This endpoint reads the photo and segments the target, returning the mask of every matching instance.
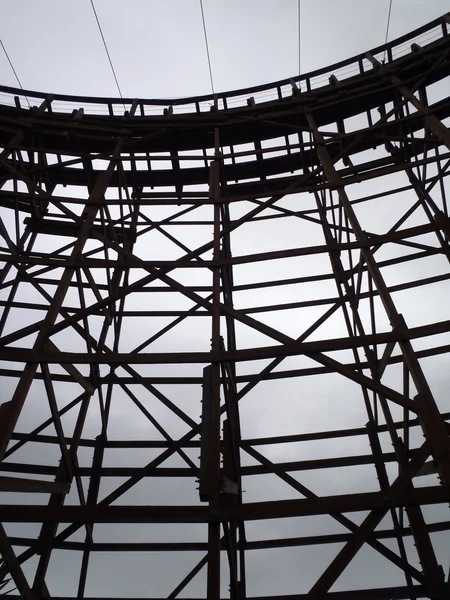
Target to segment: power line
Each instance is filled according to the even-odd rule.
[[[204,14],[203,4],[203,0],[200,0],[201,13],[202,17],[203,26],[205,41],[207,55],[209,71],[211,86],[213,95],[215,95],[214,85],[213,80],[211,62],[208,42],[206,26]]]
[[[391,17],[392,1],[393,0],[390,0],[389,7],[387,23],[386,28],[385,40],[385,44],[387,43],[389,30],[390,21]]]
[[[121,99],[124,99],[118,81],[112,61],[108,48],[100,23],[94,4],[94,0],[90,0],[93,11],[97,22],[98,28],[102,38],[105,49],[110,65],[115,81]]]
[[[386,27],[385,40],[384,45],[388,44],[387,43],[389,31],[390,22],[391,18],[392,0],[390,0]],[[383,58],[383,62],[384,64],[385,60],[386,51],[385,49]]]
[[[7,59],[9,63],[20,88],[23,90],[24,89],[19,78],[11,60],[6,49],[4,44],[2,40],[0,38],[0,43],[2,47]],[[29,108],[31,108],[30,103],[26,95],[25,97]]]

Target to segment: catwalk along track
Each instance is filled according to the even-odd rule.
[[[450,473],[449,402],[450,304],[449,300],[450,20],[447,15],[402,38],[351,59],[293,79],[217,95],[173,100],[86,98],[0,87],[0,301],[1,451],[0,574],[11,588],[10,598],[195,598],[245,600],[449,598]]]

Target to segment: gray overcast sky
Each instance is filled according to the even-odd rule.
[[[94,0],[123,95],[130,97],[174,97],[211,93],[199,0]],[[109,96],[118,94],[89,0],[3,0],[0,7],[0,34],[24,88],[50,92]],[[298,74],[298,29],[297,0],[203,0],[216,91],[250,86]],[[330,64],[384,43],[389,4],[389,0],[301,0],[301,67],[304,72]],[[448,0],[393,0],[389,34],[389,39],[393,39],[447,12],[449,8]],[[0,58],[0,79],[4,85],[16,86],[16,80],[2,52]]]

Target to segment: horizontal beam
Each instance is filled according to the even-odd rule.
[[[394,331],[350,337],[329,339],[307,342],[289,342],[275,346],[269,346],[230,351],[216,352],[125,353],[112,352],[104,353],[87,353],[53,352],[49,351],[35,352],[29,349],[4,346],[0,348],[0,360],[26,363],[31,362],[57,364],[105,364],[109,365],[134,364],[185,364],[193,363],[208,364],[212,362],[228,362],[267,359],[282,356],[309,355],[313,358],[314,353],[329,352],[414,339],[450,332],[450,320],[447,320],[399,331]]]
[[[286,472],[302,471],[365,465],[374,463],[374,455],[368,454],[366,455],[337,457],[276,463],[276,467]],[[57,472],[57,466],[40,465],[6,462],[8,463],[0,463],[0,471],[18,473],[54,476]],[[198,477],[198,469],[188,467],[158,467],[153,470],[147,472],[146,477],[181,478]],[[141,471],[141,467],[111,466],[113,467],[102,467],[95,472],[102,477],[130,477]],[[241,476],[261,475],[272,472],[267,466],[259,465],[241,466],[240,471]],[[92,467],[77,467],[74,472],[83,477],[91,477],[94,471]],[[382,455],[384,463],[397,461],[394,452]],[[2,487],[2,477],[0,477],[0,491],[12,491]],[[51,491],[52,482],[41,482],[49,485],[48,491]],[[3,478],[18,481],[26,481],[13,478]],[[249,446],[242,443],[242,447]]]
[[[411,228],[392,231],[382,235],[374,235],[362,241],[335,243],[297,248],[226,258],[219,260],[184,260],[180,259],[172,260],[146,260],[136,259],[136,261],[121,257],[117,259],[78,258],[74,260],[67,257],[34,256],[30,254],[2,255],[2,260],[7,263],[29,265],[34,264],[45,266],[72,268],[112,268],[117,267],[140,268],[192,268],[209,269],[220,266],[244,264],[304,256],[311,256],[333,252],[341,252],[347,250],[358,250],[362,248],[369,248],[418,236],[450,227],[450,218],[444,218],[441,220],[424,224]]]
[[[54,548],[75,551],[84,551],[88,543],[91,552],[155,552],[178,551],[192,552],[197,551],[207,551],[207,542],[196,541],[190,542],[91,542],[62,541],[55,543]],[[309,546],[313,545],[336,544],[346,543],[353,534],[349,532],[306,536],[291,538],[279,538],[241,542],[237,542],[237,548],[249,551],[267,549]],[[395,538],[399,535],[406,537],[412,536],[412,531],[410,527],[405,527],[397,530],[393,529],[376,530],[372,535],[368,536],[368,540],[382,540]],[[20,537],[9,537],[10,542],[13,546],[30,547],[35,544],[35,539]],[[431,533],[435,532],[450,531],[450,521],[427,524],[427,530]],[[221,546],[221,550],[227,550],[224,540]]]
[[[291,443],[360,436],[367,436],[367,427],[360,427],[358,428],[352,428],[300,433],[298,434],[244,439],[240,442],[242,446],[252,446],[276,444]],[[166,448],[171,445],[165,440],[152,440],[148,439],[134,440],[126,440],[106,440],[104,444],[105,449],[112,448]],[[57,436],[48,435],[33,433],[23,433],[15,432],[12,437],[13,440],[18,440],[24,442],[32,442],[50,444],[60,444]],[[398,430],[406,426],[410,428],[419,426],[419,419],[411,419],[403,421],[393,422],[392,427]],[[190,440],[183,443],[180,448],[200,448],[200,440]],[[97,442],[93,439],[82,438],[79,443],[80,446],[95,448]],[[389,431],[388,426],[384,424],[380,424],[375,429],[376,433],[380,433]],[[450,412],[442,413],[442,418],[446,420],[450,419]],[[68,444],[72,443],[72,437],[65,437]]]
[[[266,373],[261,377],[261,381],[291,378],[304,377],[334,373],[335,371],[329,367],[320,366],[316,367],[311,367]],[[160,384],[181,385],[197,385],[202,383],[202,378],[193,376],[153,376],[147,377],[143,376],[139,380],[142,385],[149,384],[156,385]],[[98,385],[104,385],[113,382],[119,385],[122,384],[131,385],[136,384],[136,378],[129,376],[122,376],[115,373],[112,376],[108,375],[98,378]],[[448,345],[438,346],[416,351],[416,357],[423,358],[443,354],[450,353],[450,344]],[[19,378],[23,372],[18,369],[0,369],[0,376]],[[351,363],[342,363],[344,367],[351,369],[369,369],[369,365],[366,361],[362,361],[358,365]],[[71,382],[71,378],[62,374],[52,373],[52,381]],[[255,374],[236,376],[236,383],[246,383],[252,380]],[[397,364],[403,361],[403,355],[396,355],[389,358],[387,364]],[[42,373],[37,372],[34,379],[43,379]]]
[[[298,186],[292,188],[291,192],[315,192],[330,188],[330,184],[319,177],[314,180],[308,179],[309,183],[298,182],[298,175],[290,177],[281,177],[263,181],[264,185],[259,182],[250,182],[228,183],[226,191],[219,201],[228,203],[263,198],[269,195],[284,193],[286,186],[296,178]],[[135,206],[150,206],[157,205],[172,206],[188,205],[192,207],[208,204],[214,204],[214,200],[209,199],[208,194],[200,192],[192,193],[183,191],[182,195],[169,191],[164,192],[142,192],[138,198],[127,199],[126,205],[130,207]],[[359,166],[359,170],[345,168],[338,171],[347,185],[403,171],[405,167],[404,163],[398,160],[393,162],[392,157],[384,157]],[[13,209],[17,207],[21,212],[32,213],[35,199],[35,195],[25,192],[13,192],[5,190],[0,190],[0,206]],[[410,158],[408,165],[412,168],[447,160],[450,153],[443,153],[438,156],[430,155],[420,158]],[[82,204],[82,199],[74,197],[64,197],[53,195],[47,199],[57,206],[62,203],[65,205]],[[119,198],[108,198],[104,200],[99,200],[98,204],[107,206],[122,205],[124,201]],[[298,212],[299,217],[302,214],[318,215],[317,209],[313,208],[308,210]],[[262,216],[254,220],[279,218],[279,214]],[[189,221],[175,221],[163,224],[184,225]],[[286,173],[290,173],[293,167],[287,164],[284,168]],[[351,202],[356,203],[362,202],[362,198],[356,198]],[[403,190],[412,189],[412,185],[402,186]],[[410,150],[409,155],[417,155],[421,153]],[[391,195],[394,190],[388,190],[385,195]],[[371,144],[379,142],[378,138]],[[449,175],[444,172],[441,177]],[[324,210],[332,210],[329,206]],[[418,138],[413,142],[417,145]],[[82,185],[81,178],[78,185]],[[295,164],[294,169],[299,167]]]
[[[415,585],[410,587],[406,586],[389,587],[370,589],[351,590],[334,592],[328,592],[325,597],[330,600],[410,600],[411,597],[418,598],[429,598],[427,588],[423,585]],[[310,600],[310,595],[306,594],[247,597],[247,600]],[[83,597],[83,600],[166,600],[166,598],[121,597],[108,597]],[[77,600],[77,597],[66,597],[52,596],[52,600]],[[21,600],[20,596],[14,595],[8,595],[8,600]],[[199,598],[195,600],[207,600]]]
[[[286,473],[295,472],[367,465],[371,465],[375,463],[374,455],[366,454],[367,455],[335,457],[278,463],[274,463],[274,466]],[[20,489],[20,484],[15,484],[18,491],[26,491],[29,486],[30,491],[50,493],[53,491],[63,493],[69,491],[60,484],[52,482],[40,482],[32,480],[25,480],[14,478],[6,478],[0,477],[0,491],[15,491],[13,483],[10,489],[3,485],[2,479],[10,479],[16,482],[23,482],[24,490]],[[15,473],[55,476],[58,468],[54,466],[39,465],[7,462],[8,463],[0,463],[0,471]],[[145,477],[176,478],[198,478],[198,468],[182,467],[158,467],[146,473]],[[103,478],[112,477],[130,477],[142,471],[141,467],[132,467],[114,466],[112,467],[102,467],[94,472]],[[245,477],[272,473],[271,469],[264,465],[256,465],[244,466],[240,467],[240,476]],[[77,467],[73,472],[82,477],[92,477],[94,473],[93,467]],[[396,462],[397,458],[393,452],[380,456],[384,463]],[[432,463],[425,463],[425,469],[432,469]],[[241,444],[245,448],[249,444]],[[414,450],[410,454],[414,456]]]
[[[32,493],[39,493],[50,494],[54,493],[61,494],[65,494],[69,492],[70,486],[67,482],[43,481],[31,479],[18,478],[14,477],[0,476],[0,492]],[[0,471],[2,468],[3,464],[0,464]],[[57,469],[55,467],[55,475]]]
[[[373,492],[345,495],[251,503],[214,510],[203,506],[123,506],[111,505],[81,506],[64,506],[58,507],[30,505],[25,506],[9,505],[0,505],[0,522],[31,523],[49,522],[58,523],[209,523],[283,518],[384,509],[395,507],[450,503],[450,486],[419,487],[412,490],[404,489],[393,492]]]
[[[252,306],[239,309],[246,314],[288,310],[307,307],[324,306],[341,302],[340,297],[325,297],[295,302]],[[159,317],[179,317],[187,315],[187,310],[120,310],[121,316],[126,318]],[[450,280],[450,272],[434,276],[410,281],[388,287],[390,293],[407,290],[419,287]],[[309,278],[313,282],[331,279],[333,274],[325,274],[321,276],[313,276],[306,278],[295,278],[271,282],[262,282],[258,284],[249,284],[248,289],[261,289],[267,287],[287,286],[299,283],[306,283]],[[44,311],[48,311],[48,304],[14,301],[13,306],[20,309]],[[210,316],[209,310],[201,309],[189,313],[189,318]],[[189,292],[197,292],[206,291],[211,293],[211,286],[200,286],[196,288],[187,285]],[[362,292],[358,294],[359,300],[378,296],[378,290],[370,292]],[[158,289],[154,288],[142,288],[142,292],[175,292],[174,288]],[[73,306],[66,306],[65,311],[72,317],[80,308]],[[104,315],[104,308],[96,311],[91,311],[90,315]],[[5,300],[0,300],[0,307],[10,306],[10,303]],[[57,285],[58,280],[46,280],[47,285]],[[233,286],[233,292],[238,291],[247,286]],[[80,289],[88,288],[88,284],[80,285]],[[34,278],[35,284],[44,283]],[[102,289],[99,284],[98,289]]]

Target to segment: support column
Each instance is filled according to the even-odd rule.
[[[220,268],[219,264],[220,254],[220,161],[218,157],[218,132],[216,128],[215,135],[216,159],[211,163],[210,172],[210,199],[213,204],[214,215],[213,242],[213,262],[217,263],[213,267],[212,331],[211,346],[212,353],[217,356],[221,349],[220,326]],[[212,362],[211,369],[210,422],[210,433],[209,438],[210,442],[208,472],[209,504],[211,511],[219,510],[220,496],[220,454],[221,450],[220,429],[220,362]],[[220,600],[220,522],[208,523],[208,555],[207,578],[207,600]]]

